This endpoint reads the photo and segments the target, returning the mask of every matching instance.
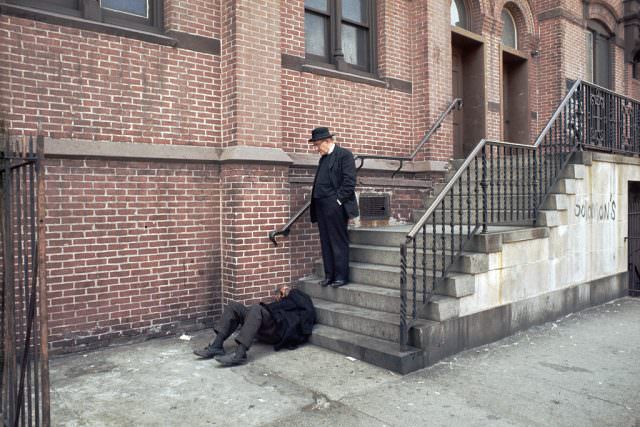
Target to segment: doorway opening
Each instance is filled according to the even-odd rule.
[[[453,113],[453,150],[455,158],[465,158],[486,134],[485,89],[484,42],[480,36],[458,27],[452,27],[452,92],[453,98],[461,98],[463,102],[463,108]]]
[[[628,277],[629,295],[632,296],[640,297],[640,182],[632,182],[630,181],[628,185],[628,236],[627,240],[628,248]]]
[[[503,47],[502,58],[502,106],[503,128],[503,141],[525,144],[529,144],[529,114],[528,71],[527,58],[514,49]]]

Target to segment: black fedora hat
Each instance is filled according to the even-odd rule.
[[[312,130],[312,138],[307,141],[312,142],[313,142],[329,138],[331,138],[335,135],[330,133],[329,128],[325,127],[318,127]]]

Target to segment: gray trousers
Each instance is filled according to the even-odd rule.
[[[255,338],[270,344],[274,344],[278,342],[277,327],[272,317],[267,309],[261,305],[254,305],[247,307],[242,304],[236,302],[232,302],[226,306],[220,319],[216,324],[214,328],[215,332],[225,341],[240,325],[242,327],[234,340],[249,349]]]

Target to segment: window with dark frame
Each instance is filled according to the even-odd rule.
[[[307,59],[313,62],[330,65],[339,70],[369,73],[375,73],[375,21],[376,15],[375,0],[305,0],[305,49]]]
[[[591,20],[588,24],[588,30],[586,34],[587,38],[587,68],[585,78],[589,81],[606,88],[611,88],[611,35],[605,26],[597,21]]]
[[[157,0],[5,0],[9,3],[81,18],[93,21],[101,22],[121,27],[144,31],[157,32],[163,32],[163,0]]]

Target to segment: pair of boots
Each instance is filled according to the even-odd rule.
[[[223,347],[224,338],[222,340],[220,335],[217,335],[213,342],[204,348],[194,351],[194,354],[202,358],[207,359],[215,357],[216,361],[225,366],[230,366],[244,364],[247,360],[247,348],[243,345],[239,343],[236,349],[233,353],[227,354],[226,353]]]

